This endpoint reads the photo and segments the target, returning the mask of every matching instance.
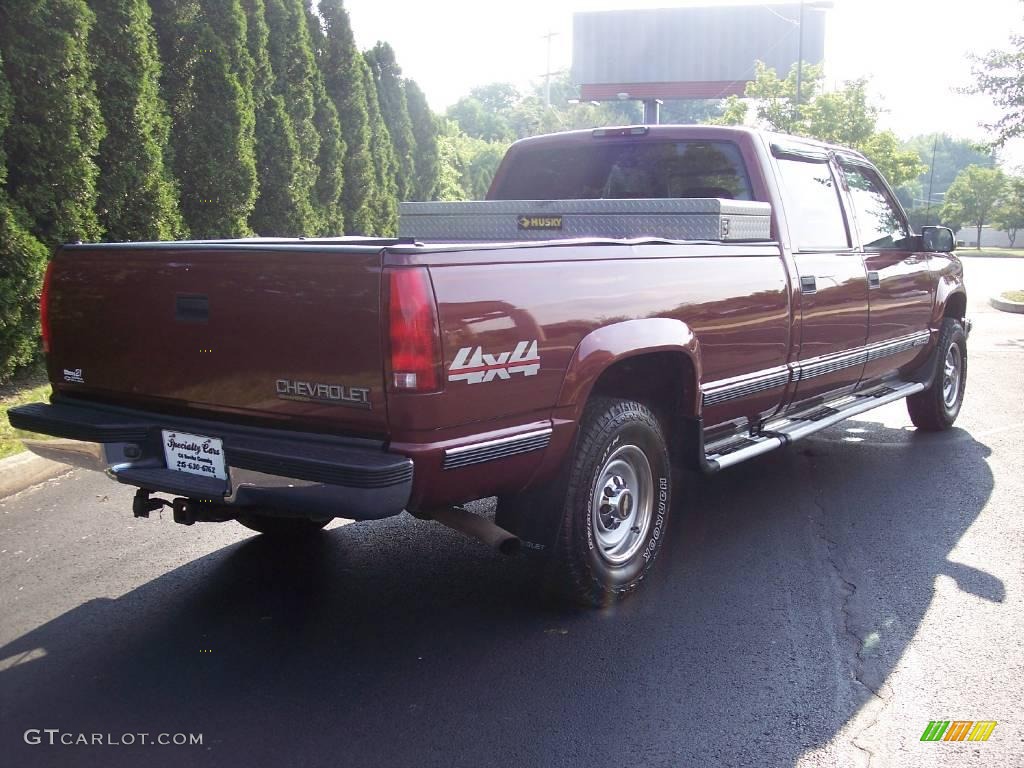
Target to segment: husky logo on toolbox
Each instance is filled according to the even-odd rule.
[[[496,379],[510,379],[512,374],[521,374],[525,376],[534,376],[539,372],[540,362],[537,346],[537,340],[518,342],[513,351],[496,354],[484,353],[482,347],[464,347],[459,350],[449,369],[448,381],[465,381],[471,384],[485,383]]]

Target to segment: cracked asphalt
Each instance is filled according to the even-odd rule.
[[[0,501],[0,752],[11,766],[547,766],[1024,766],[1024,524],[1024,316],[1001,314],[984,303],[989,293],[1024,284],[1024,260],[967,259],[972,319],[967,399],[956,429],[940,435],[916,434],[900,402],[842,424],[792,447],[706,479],[692,478],[681,494],[654,577],[633,599],[607,611],[564,613],[538,599],[537,571],[529,559],[504,559],[450,530],[405,516],[375,523],[335,524],[309,545],[275,548],[234,523],[177,527],[167,515],[137,522],[130,515],[131,490],[80,470]],[[59,745],[24,743],[27,729],[56,729],[70,735],[202,733],[202,745]],[[919,740],[929,720],[998,720],[987,743],[926,743]]]

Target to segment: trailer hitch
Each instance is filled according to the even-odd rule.
[[[132,509],[134,518],[149,518],[150,512],[159,510],[164,506],[172,507],[171,502],[161,498],[150,498],[150,495],[154,492],[146,489],[139,488],[134,496]]]

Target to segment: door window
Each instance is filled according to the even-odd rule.
[[[778,162],[787,204],[786,210],[795,251],[805,251],[846,250],[850,245],[836,182],[828,162],[798,159],[779,158]]]
[[[910,234],[909,228],[902,214],[874,172],[867,167],[844,163],[842,167],[849,190],[860,241],[865,250],[905,249],[909,247],[908,241]]]

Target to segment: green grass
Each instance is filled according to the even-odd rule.
[[[22,377],[0,388],[0,459],[21,452],[23,448],[20,442],[21,437],[32,437],[37,438],[41,436],[14,429],[9,423],[7,416],[7,409],[31,402],[48,401],[51,390],[44,372],[38,371]]]
[[[980,249],[970,246],[957,247],[956,254],[960,256],[1007,257],[1024,257],[1024,248],[984,248]]]
[[[1008,291],[1001,294],[1001,298],[1007,300],[1015,302],[1024,303],[1024,291],[1017,290],[1019,291]]]

